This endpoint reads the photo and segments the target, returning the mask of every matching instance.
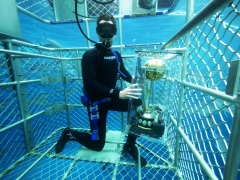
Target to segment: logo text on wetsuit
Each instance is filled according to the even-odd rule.
[[[104,60],[108,60],[111,61],[115,59],[115,56],[104,56]]]

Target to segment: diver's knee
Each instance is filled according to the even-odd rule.
[[[96,149],[95,150],[99,152],[102,151],[105,145],[105,141],[100,141],[96,147]]]

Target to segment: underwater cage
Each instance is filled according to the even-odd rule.
[[[134,44],[124,44],[123,23],[131,19],[141,22],[141,17],[152,18],[159,18],[168,17],[169,13],[173,13],[178,1],[174,0],[112,0],[90,0],[78,2],[76,8],[74,0],[42,0],[38,1],[12,0],[2,1],[0,5],[0,114],[0,179],[132,179],[218,179],[233,180],[240,179],[240,140],[240,65],[239,0],[212,0],[198,12],[194,14],[195,1],[180,2],[186,4],[186,23],[166,42]],[[91,29],[98,15],[106,12],[111,13],[115,16],[118,28],[116,43],[113,48],[121,53],[127,69],[134,74],[139,61],[143,64],[153,59],[164,61],[164,68],[162,77],[151,81],[149,87],[152,92],[149,96],[151,103],[160,106],[162,126],[151,134],[153,128],[143,128],[137,141],[137,146],[142,155],[147,159],[148,163],[145,167],[141,168],[136,165],[129,155],[122,152],[122,148],[130,125],[128,117],[130,113],[109,112],[108,116],[106,144],[102,152],[94,152],[87,149],[75,142],[69,142],[62,153],[56,154],[54,150],[57,141],[66,126],[85,131],[89,128],[86,110],[79,99],[82,94],[81,59],[84,52],[94,45],[90,42],[84,39],[86,46],[76,48],[64,47],[52,47],[31,43],[21,38],[21,31],[19,17],[20,13],[25,15],[51,27],[61,24],[76,24],[76,20],[89,38],[95,38]],[[75,15],[76,10],[80,15],[78,21]],[[160,29],[163,34],[168,29]],[[120,83],[124,88],[128,84]]]

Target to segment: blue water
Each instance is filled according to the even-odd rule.
[[[122,40],[124,45],[132,44],[153,43],[159,43],[168,41],[185,23],[185,16],[187,0],[183,0],[185,1],[180,1],[173,11],[168,15],[161,15],[148,17],[126,18],[122,20],[123,40]],[[27,16],[19,12],[20,24],[21,28],[22,38],[30,41],[35,44],[44,44],[47,42],[43,40],[44,35],[47,38],[55,40],[59,43],[64,47],[83,47],[87,46],[87,41],[81,33],[78,28],[77,23],[63,24],[45,24]],[[207,0],[196,0],[194,13],[196,13],[204,7],[208,2]],[[96,26],[95,22],[91,22],[89,27],[90,31],[90,38],[95,41],[98,41],[95,31]],[[118,33],[115,41],[115,45],[119,44],[119,38]],[[81,26],[85,33],[85,24],[81,22]]]
[[[181,0],[172,13],[168,15],[162,16],[161,15],[157,16],[146,17],[128,18],[122,19],[122,28],[123,38],[122,40],[124,45],[134,44],[155,43],[159,43],[166,42],[179,30],[180,30],[185,23],[185,15],[187,0]],[[32,42],[32,43],[37,44],[39,43],[43,45],[47,43],[43,38],[44,37],[51,39],[59,43],[63,47],[84,47],[88,46],[87,40],[84,37],[79,30],[76,23],[60,24],[45,24],[23,14],[19,12],[20,24],[21,28],[22,38]],[[195,0],[195,8],[194,13],[197,13],[204,6],[210,1],[207,0]],[[95,41],[98,41],[95,31],[96,23],[92,22],[89,27],[90,31],[90,38]],[[114,45],[119,45],[119,36],[117,36]],[[85,25],[84,23],[81,23],[82,28],[86,33]],[[197,66],[201,66],[200,62]],[[220,162],[221,166],[224,163]],[[221,118],[216,117],[217,120]]]

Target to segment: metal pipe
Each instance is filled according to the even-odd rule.
[[[83,50],[85,51],[89,49],[89,48],[93,48],[93,46],[83,47],[76,47],[68,48],[70,47],[62,48],[50,48],[34,44],[33,44],[19,40],[15,39],[8,39],[6,40],[1,41],[4,42],[9,42],[15,45],[22,45],[38,49],[42,50],[51,51],[56,51],[63,50],[61,51],[67,50],[65,51],[74,50]],[[165,43],[145,43],[143,44],[125,44],[115,45],[111,47],[114,48],[127,48],[142,47],[147,46],[145,47],[154,46],[160,46],[164,44]],[[133,56],[134,58],[134,55],[126,55],[126,57],[131,57]],[[176,49],[180,49],[182,48],[178,48]],[[170,48],[169,50],[171,50]],[[159,53],[158,51],[157,53]],[[174,51],[174,48],[173,49]]]
[[[11,86],[19,84],[17,83],[22,84],[26,84],[40,82],[42,81],[39,79],[35,79],[37,80],[26,80],[17,82],[17,81],[6,83],[0,83],[0,87],[5,86]]]
[[[204,7],[200,12],[181,29],[167,42],[160,48],[163,49],[164,49],[168,47],[178,39],[184,35],[192,29],[203,21],[208,17],[214,13],[226,4],[231,2],[231,0],[212,0],[209,4]]]
[[[50,56],[46,57],[46,58],[60,60],[79,60],[82,58],[78,57],[80,58],[59,58],[61,57],[52,58],[50,58],[54,56]],[[16,56],[17,55],[12,55],[13,58],[38,58],[36,57],[31,56],[33,55],[29,56],[27,55],[21,56],[23,55],[19,56],[18,55]],[[45,57],[38,57],[40,58],[44,58]]]
[[[44,113],[46,111],[42,110],[44,111],[41,111],[33,115],[29,116],[28,117],[17,122],[13,124],[9,125],[4,128],[0,129],[0,133],[5,131],[22,123],[24,123],[24,122],[29,120],[35,117]]]
[[[68,97],[67,86],[67,82],[65,81],[63,81],[63,88],[65,100],[65,104],[69,104]],[[66,109],[66,113],[67,119],[68,127],[70,127],[70,112],[69,108]],[[64,77],[66,76],[66,72],[64,64],[64,61],[61,61],[61,65],[62,75]],[[61,50],[60,54],[61,58],[63,57],[62,52]]]
[[[119,164],[119,159],[115,164],[115,165],[112,175],[112,180],[116,180],[117,173]]]
[[[27,84],[32,83],[41,82],[41,79],[38,79],[34,80],[26,80],[17,82],[17,81],[6,83],[0,83],[0,87],[7,86],[13,86],[19,84]]]
[[[71,164],[67,171],[66,173],[65,171],[64,177],[63,175],[62,180],[65,180],[70,172],[71,172],[72,169],[75,165],[77,161],[77,159],[75,158],[73,162]],[[74,156],[76,157],[76,155]]]
[[[201,86],[196,84],[190,83],[183,81],[178,82],[184,86],[189,87],[196,90],[200,91],[204,93],[215,97],[228,102],[234,104],[236,100],[236,97],[227,95],[223,92],[209,88]]]
[[[58,18],[57,11],[55,9],[56,5],[56,1],[54,0],[52,0],[53,5],[52,3],[54,12],[54,18],[56,22],[57,20],[57,16]],[[65,2],[65,1],[64,0],[64,2]]]
[[[12,170],[18,166],[20,164],[27,158],[29,157],[29,154],[24,154],[26,155],[21,156],[18,160],[12,163],[8,168],[3,171],[1,171],[0,176],[0,178],[1,180],[4,179],[5,176],[11,172],[12,172]]]
[[[118,33],[119,31],[119,43],[122,47],[123,44],[122,43],[122,18],[119,18],[118,21],[119,29]],[[124,112],[122,112],[121,115],[122,128],[122,132],[126,131],[125,130],[124,121]],[[120,82],[121,82],[121,90],[123,86],[123,84],[122,79]],[[119,1],[119,7],[121,7],[120,4],[121,6],[121,1]],[[120,48],[120,52],[122,55],[122,48]]]
[[[218,180],[218,179],[212,170],[205,161],[202,156],[195,147],[189,139],[187,135],[186,135],[181,127],[177,127],[177,123],[173,116],[171,115],[170,114],[170,118],[180,134],[183,139],[188,146],[188,147],[195,157],[199,163],[201,167],[205,172],[209,179],[214,180]]]
[[[29,42],[26,40],[26,42],[23,38],[23,40],[11,39],[7,39],[5,40],[6,39],[2,40],[2,42],[11,43],[15,45],[20,45],[18,46],[22,45],[34,48],[41,48],[41,47],[45,49],[47,49],[49,48],[38,45],[34,44],[33,44]]]
[[[87,37],[91,38],[90,37],[90,33],[89,26],[89,22],[86,18],[85,23],[86,29],[86,33]],[[88,46],[90,49],[91,45],[91,43],[88,39],[87,41]]]
[[[28,11],[19,6],[17,6],[18,11],[19,11],[35,19],[39,21],[47,24],[51,24],[51,21],[43,19]]]
[[[186,34],[185,44],[186,44],[183,61],[182,72],[181,76],[179,78],[182,80],[180,81],[185,81],[186,77],[188,60],[189,46],[188,47],[189,41],[189,33]],[[183,108],[184,96],[185,91],[184,86],[181,86],[180,93],[179,103],[178,108],[178,115],[177,124],[177,128],[180,128],[182,125],[182,112]],[[178,132],[176,135],[176,142],[175,155],[174,164],[177,169],[178,167],[179,159],[180,141],[180,135]],[[186,22],[188,22],[190,21],[193,14],[194,6],[194,1],[192,0],[188,0],[187,9],[187,15]]]
[[[25,119],[30,115],[29,106],[27,101],[26,92],[26,87],[24,84],[20,84],[20,81],[23,80],[23,72],[21,64],[19,58],[14,58],[9,54],[5,55],[10,57],[8,58],[10,59],[13,72],[14,79],[13,80],[17,82],[15,89],[16,87],[16,89],[19,107],[21,115],[22,118]],[[27,152],[30,152],[31,148],[34,146],[32,134],[31,122],[27,121],[24,121],[22,125],[23,125],[24,135],[26,146]],[[10,50],[12,51],[16,51],[17,50],[17,46],[13,46],[10,42],[6,43],[5,42],[5,47]]]
[[[180,94],[178,107],[177,126],[176,124],[177,128],[180,128],[182,124],[182,112],[183,108],[184,96],[184,87],[182,86],[181,85]],[[176,133],[176,142],[175,153],[174,162],[174,166],[178,167],[179,154],[180,148],[180,133]]]
[[[7,86],[12,86],[17,84],[16,80],[15,82],[2,83],[1,82],[0,87]]]
[[[164,170],[173,170],[174,172],[174,167],[172,166],[168,166],[153,164],[147,164],[147,165],[143,167],[148,168],[155,168],[159,170],[159,169]],[[131,166],[136,167],[136,163],[132,162],[127,162],[123,161],[118,163],[121,165],[127,166]]]
[[[240,118],[239,120],[240,114],[240,108],[236,108],[234,115],[233,123],[232,128],[228,150],[226,163],[224,173],[224,180],[233,180],[237,179],[238,170],[240,159],[240,145],[239,141],[240,133],[239,128],[240,130]]]
[[[42,159],[55,147],[56,143],[55,143],[44,153],[43,153],[41,157],[37,159],[34,163],[23,172],[16,180],[19,180],[23,178],[36,164]]]
[[[124,121],[125,123],[124,119],[125,121],[124,114],[126,113],[122,112],[121,113],[121,122],[122,126],[121,130],[122,128],[121,132],[124,133],[125,129],[125,128]],[[121,79],[120,82],[121,87],[119,88],[123,89],[123,82]],[[129,106],[129,103],[128,104]]]
[[[145,146],[140,143],[137,143],[137,145],[144,149],[146,151],[151,154],[155,157],[157,158],[162,162],[164,162],[162,163],[166,166],[169,166],[170,163],[171,165],[171,163],[160,156]]]
[[[155,100],[156,90],[155,81],[151,81],[151,87],[152,95],[151,100],[152,104],[156,104]]]
[[[122,20],[121,17],[118,21],[119,27],[119,41],[120,45],[123,45],[123,41],[121,40],[123,40],[122,29]],[[122,47],[121,49],[121,54],[122,52]]]
[[[138,155],[138,179],[141,180],[142,179],[141,176],[141,160],[140,151],[137,145],[135,144],[136,149],[137,147]]]
[[[29,42],[24,41],[24,38],[23,40],[19,39],[20,40],[16,39],[4,39],[6,40],[2,40],[2,42],[11,43],[15,45],[19,45],[19,46],[21,45],[31,47],[37,49],[51,51],[67,50],[86,50],[90,48],[88,47],[83,47],[79,48],[81,47],[65,48],[51,48],[39,45],[33,44]]]
[[[27,84],[32,83],[41,82],[41,79],[37,79],[33,80],[29,80],[19,81],[20,84]]]
[[[224,174],[224,180],[233,180],[237,179],[238,170],[240,161],[240,145],[239,141],[240,133],[240,84],[239,82],[238,94],[239,92],[238,97],[236,102],[239,104],[235,105],[235,109],[232,127],[228,149],[225,167]]]
[[[81,60],[82,58],[83,57],[69,58],[64,58],[49,56],[43,55],[32,53],[16,51],[10,50],[0,49],[0,53],[10,54],[13,55],[14,58],[18,58],[19,55],[19,58],[37,57],[42,58],[46,58],[60,60]],[[85,50],[85,48],[83,49],[78,48],[80,49],[74,48],[61,48],[57,49],[54,49],[59,51],[62,50],[62,51],[66,50]],[[123,55],[122,58],[133,58],[136,56],[134,55]],[[116,46],[113,48],[122,48],[122,46]],[[46,47],[46,50],[51,51],[52,51],[52,48],[48,49]],[[89,49],[89,48],[90,47],[86,48]]]
[[[75,19],[73,20],[57,21],[59,20],[51,21],[41,18],[34,14],[26,10],[19,6],[17,6],[18,11],[22,12],[22,13],[27,15],[43,23],[50,24],[61,24],[72,23],[76,23],[76,21]],[[165,14],[169,13],[169,9],[167,9],[161,12],[154,12],[146,13],[136,14],[122,15],[118,15],[114,16],[115,19],[124,18],[137,17],[150,16],[167,15]],[[87,16],[87,3],[85,3],[85,16]],[[92,21],[95,21],[95,18],[83,18],[82,20],[88,19]],[[55,15],[56,17],[56,12]]]
[[[10,50],[0,49],[0,53],[2,53],[14,55],[22,55],[28,57],[36,57],[45,58],[59,60],[78,60],[82,59],[80,57],[78,58],[65,58],[57,57],[42,55],[32,53],[22,52]],[[16,58],[16,56],[13,57]]]
[[[194,10],[194,0],[188,0],[187,4],[187,8],[186,21],[187,23],[192,19]]]
[[[56,129],[52,134],[45,138],[46,139],[42,141],[37,145],[33,148],[31,154],[28,153],[23,156],[16,161],[7,168],[7,169],[0,173],[0,179],[1,179],[9,173],[27,158],[33,155],[33,156],[36,155],[42,155],[41,153],[37,153],[35,152],[34,154],[34,151],[38,149],[45,143],[46,143],[46,141],[53,137],[59,130],[64,129],[62,128],[58,128],[60,129]],[[59,156],[60,155],[56,156],[59,157]],[[71,158],[72,157],[68,158],[71,159]]]

